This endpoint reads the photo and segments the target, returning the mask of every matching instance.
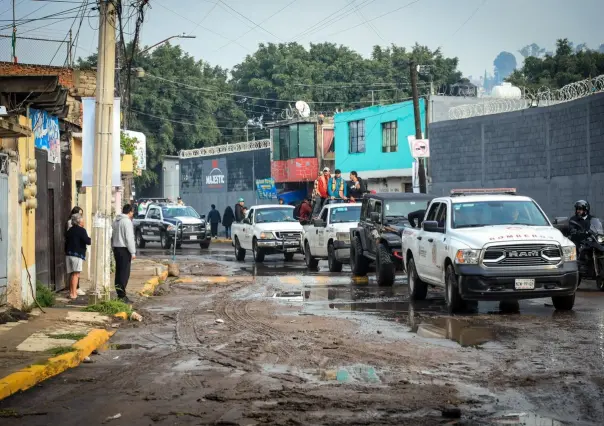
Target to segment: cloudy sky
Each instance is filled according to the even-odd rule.
[[[520,61],[517,51],[523,46],[534,42],[553,51],[556,38],[566,37],[577,44],[584,42],[594,49],[604,42],[604,32],[599,24],[604,14],[604,0],[582,0],[573,4],[567,0],[335,0],[329,2],[317,0],[150,0],[151,9],[147,13],[142,32],[142,44],[151,45],[170,36],[183,33],[195,35],[196,39],[183,39],[174,41],[196,58],[225,67],[231,67],[253,52],[259,43],[297,41],[304,44],[327,41],[347,45],[367,57],[375,44],[411,46],[416,42],[433,48],[441,47],[446,56],[458,56],[463,74],[478,77],[486,71],[492,72],[494,58],[502,49],[515,53]],[[59,13],[53,18],[20,23],[17,33],[31,37],[64,40],[70,26],[75,35],[80,22],[74,18],[82,0],[15,0],[17,19],[36,19]],[[62,50],[55,56],[57,43],[31,40],[18,42],[17,55],[22,63],[32,54],[48,60],[64,55]],[[96,50],[98,21],[91,10],[80,28],[77,56],[85,56]],[[12,0],[0,0],[0,34],[9,35],[12,16]],[[0,60],[10,60],[10,39],[0,38]]]

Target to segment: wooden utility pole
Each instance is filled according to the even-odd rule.
[[[12,42],[12,59],[14,64],[18,63],[17,62],[16,51],[16,35],[17,31],[16,24],[16,7],[15,0],[12,0],[13,23]]]
[[[423,139],[421,125],[421,120],[419,104],[419,96],[417,84],[418,84],[417,65],[415,62],[410,62],[410,71],[412,91],[415,126],[416,133],[415,135],[417,140]],[[423,158],[418,158],[418,167],[419,181],[420,193],[426,193],[426,178],[424,160]]]
[[[99,5],[99,33],[95,125],[93,184],[93,200],[92,269],[95,299],[109,300],[110,294],[111,227],[112,223],[111,213],[112,197],[112,157],[115,77],[116,18],[115,3],[111,0],[100,0]]]

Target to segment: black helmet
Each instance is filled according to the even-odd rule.
[[[585,215],[589,214],[590,210],[590,206],[588,202],[584,200],[580,200],[576,202],[574,206],[575,207],[575,211],[579,209],[581,209],[585,211]]]

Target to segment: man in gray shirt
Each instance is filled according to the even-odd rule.
[[[136,257],[136,249],[132,219],[134,214],[133,207],[129,204],[125,204],[122,210],[122,214],[117,216],[112,226],[112,246],[116,264],[115,279],[115,286],[118,298],[126,303],[131,303],[126,294],[126,289],[130,275],[131,263]]]

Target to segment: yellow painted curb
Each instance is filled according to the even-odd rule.
[[[0,401],[15,393],[26,390],[47,379],[57,375],[70,368],[76,367],[95,350],[108,341],[115,331],[109,331],[102,329],[94,329],[86,336],[71,346],[77,350],[48,359],[46,363],[42,365],[34,365],[20,370],[3,378],[0,378]]]
[[[114,315],[114,318],[120,318],[118,319],[128,320],[128,316],[127,312],[119,312]]]
[[[231,243],[234,241],[230,239],[223,239],[219,238],[217,239],[212,239],[211,241],[215,243]],[[211,245],[210,246],[211,248]]]
[[[142,296],[152,296],[154,292],[156,287],[162,282],[166,280],[168,276],[168,271],[166,270],[159,275],[154,277],[147,281],[142,289],[139,294]]]

